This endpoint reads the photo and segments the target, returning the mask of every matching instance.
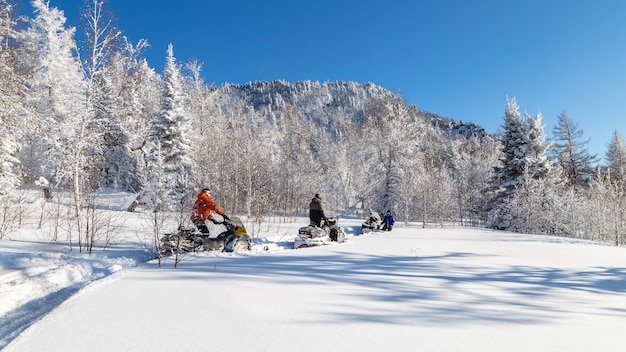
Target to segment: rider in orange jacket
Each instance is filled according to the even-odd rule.
[[[198,195],[196,200],[193,206],[191,217],[192,221],[201,232],[208,232],[205,222],[207,220],[214,220],[211,213],[212,211],[224,217],[225,221],[229,219],[227,215],[225,215],[224,210],[215,203],[211,197],[209,188],[204,188]]]

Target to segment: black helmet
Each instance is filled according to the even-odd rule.
[[[210,188],[203,188],[201,192],[206,193],[210,195],[211,191]]]

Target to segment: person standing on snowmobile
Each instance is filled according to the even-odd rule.
[[[391,231],[395,222],[395,220],[390,210],[389,209],[383,219],[382,224],[383,222],[382,230],[385,231]]]
[[[328,220],[325,215],[324,212],[321,201],[321,196],[318,192],[312,199],[309,206],[309,216],[311,224],[313,224],[318,227],[322,227],[322,219],[325,225],[329,224]]]
[[[210,195],[211,192],[209,188],[204,188],[197,196],[197,198],[193,206],[191,220],[200,232],[207,233],[209,232],[206,224],[207,219],[217,223],[222,223],[230,220],[229,218],[225,213],[223,209],[214,202]]]

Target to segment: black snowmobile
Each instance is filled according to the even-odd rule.
[[[368,217],[363,223],[361,227],[361,231],[360,234],[362,234],[382,229],[382,220],[378,212],[373,211],[371,212],[370,212]]]
[[[247,250],[251,250],[252,244],[251,236],[249,235],[239,217],[234,217],[216,225],[221,225],[223,231],[216,236],[212,236],[207,232],[202,232],[196,229],[182,228],[176,233],[166,234],[161,238],[161,245],[160,250],[162,255],[171,255],[176,253],[189,252],[219,251],[228,252],[238,252]]]
[[[341,228],[337,225],[338,219],[337,214],[331,211],[327,211],[325,214],[328,220],[328,224],[322,224],[322,227],[319,227],[314,224],[299,228],[298,234],[294,242],[294,249],[305,247],[324,245],[331,244],[332,242],[343,243],[345,240],[345,234]]]

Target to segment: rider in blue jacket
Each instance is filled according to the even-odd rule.
[[[383,223],[382,230],[385,231],[391,231],[395,222],[395,220],[390,210],[388,210],[385,215],[382,222]]]

